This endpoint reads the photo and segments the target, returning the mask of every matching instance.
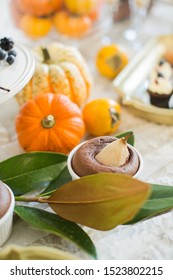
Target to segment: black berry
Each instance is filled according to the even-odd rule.
[[[17,56],[17,52],[15,50],[11,50],[8,52],[8,56],[11,55],[13,55],[15,58]]]
[[[0,46],[3,50],[8,51],[9,51],[13,48],[14,44],[13,40],[10,38],[5,37],[1,39],[0,42]]]
[[[6,55],[6,52],[5,51],[1,49],[0,52],[0,60],[1,60],[5,59]]]
[[[10,65],[14,63],[15,61],[15,57],[13,55],[9,55],[6,60],[9,65],[10,63]]]

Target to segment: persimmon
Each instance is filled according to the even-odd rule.
[[[108,45],[101,47],[101,48],[98,52],[96,58],[96,65],[98,69],[99,72],[104,76],[112,79],[116,77],[127,64],[128,62],[128,58],[126,54],[122,51],[120,49],[117,45],[113,44],[109,45]]]
[[[28,36],[32,38],[38,38],[46,36],[49,32],[51,30],[52,24],[49,18],[40,18],[29,15],[25,14],[27,15],[22,16],[20,23],[20,27],[23,32]]]
[[[95,11],[95,9],[97,5],[99,0],[64,0],[66,8],[71,12],[77,14],[82,15],[86,14],[84,15],[91,13],[94,9]]]
[[[83,117],[86,128],[87,131],[91,134],[95,136],[100,136],[113,133],[117,130],[120,124],[120,120],[121,108],[119,104],[119,103],[112,99],[104,98],[100,98],[92,101],[85,105],[83,109]]]

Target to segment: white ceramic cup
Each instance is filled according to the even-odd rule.
[[[74,155],[79,148],[80,147],[85,143],[88,141],[84,141],[86,142],[83,142],[76,146],[70,153],[67,160],[67,167],[70,174],[72,178],[72,180],[78,179],[80,178],[75,172],[72,167],[72,159]],[[138,151],[138,150],[134,148],[134,147],[129,144],[127,144],[131,149],[135,150],[136,154],[137,153],[139,160],[139,166],[138,170],[133,176],[133,178],[139,178],[139,176],[143,168],[143,160],[141,155]]]
[[[15,200],[14,195],[10,188],[5,184],[3,183],[9,191],[11,199],[10,205],[7,211],[4,215],[4,216],[0,218],[0,246],[1,246],[6,242],[10,235],[12,230],[13,220],[13,215],[15,203]]]

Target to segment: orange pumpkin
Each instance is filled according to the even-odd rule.
[[[19,8],[22,12],[28,13],[32,15],[37,16],[49,15],[56,11],[61,7],[62,1],[63,0],[16,0]]]
[[[52,24],[49,18],[40,18],[33,16],[25,14],[26,15],[22,16],[20,23],[20,27],[23,32],[28,36],[34,39],[38,39],[37,38],[46,36],[49,32],[51,30]]]
[[[71,14],[65,11],[57,12],[53,19],[54,25],[57,31],[62,34],[71,37],[80,37],[90,30],[92,25],[92,21],[90,17],[88,16],[80,16]]]
[[[16,126],[16,131],[18,135],[18,140],[21,146],[27,151],[54,151],[63,153],[68,154],[80,141],[85,132],[85,128],[83,120],[81,111],[76,104],[71,101],[67,96],[61,94],[57,95],[50,93],[39,96],[32,100],[30,100],[22,106],[18,115],[15,122]]]

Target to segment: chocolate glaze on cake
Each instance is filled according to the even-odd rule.
[[[10,207],[11,199],[10,193],[6,186],[4,185],[2,181],[0,181],[0,218],[2,218],[5,214],[9,208]]]
[[[137,154],[135,150],[132,148],[128,146],[129,151],[130,155],[128,161],[123,165],[119,167],[115,167],[107,166],[101,163],[95,159],[95,156],[107,145],[112,142],[118,140],[114,138],[116,137],[107,136],[103,136],[101,137],[97,137],[90,140],[85,143],[80,147],[79,148],[74,155],[72,161],[72,167],[75,173],[80,177],[97,173],[105,172],[118,173],[122,173],[127,174],[132,176],[138,171],[139,165],[139,159]]]
[[[173,70],[171,64],[167,62],[168,61],[161,59],[157,64],[155,68],[151,71],[149,79],[148,92],[150,97],[150,101],[152,105],[163,108],[169,108],[169,102],[171,97],[173,93]]]

